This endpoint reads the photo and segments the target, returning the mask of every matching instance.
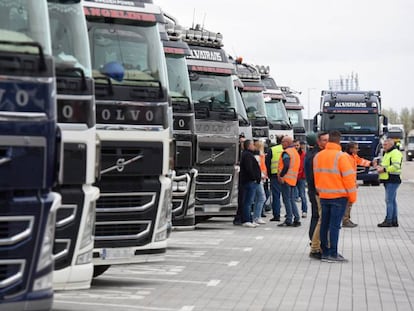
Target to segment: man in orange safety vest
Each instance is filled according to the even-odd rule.
[[[356,190],[356,172],[347,154],[341,151],[341,147],[340,143],[341,137],[341,133],[337,131],[331,131],[329,134],[329,140],[325,149],[316,154],[313,163],[314,177],[316,190],[320,198],[322,210],[320,235],[322,255],[321,260],[327,262],[343,262],[347,261],[343,256],[338,253],[338,248],[339,232],[341,227],[341,223],[348,202],[355,203],[357,194]]]

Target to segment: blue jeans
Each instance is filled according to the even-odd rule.
[[[301,208],[302,212],[307,212],[308,207],[307,206],[307,201],[305,189],[306,187],[306,180],[304,179],[298,179],[296,188],[297,188],[299,195],[299,196],[301,199]]]
[[[336,257],[338,253],[338,248],[339,232],[341,227],[342,219],[344,215],[346,208],[348,200],[347,198],[338,198],[336,199],[320,199],[322,210],[321,224],[320,231],[320,239],[322,252],[324,256],[329,256]]]
[[[295,200],[299,198],[300,196],[299,197],[299,192],[297,187],[298,186],[294,187],[293,192],[294,190],[294,196]]]
[[[386,210],[386,222],[391,223],[397,223],[398,221],[398,210],[396,198],[397,192],[397,190],[400,185],[399,183],[384,183],[385,192]]]
[[[299,222],[300,218],[295,200],[294,191],[295,186],[290,186],[290,185],[286,183],[282,183],[281,186],[282,196],[286,211],[287,216],[285,222],[289,224],[293,224],[293,221],[298,222]],[[292,222],[292,217],[294,218]]]
[[[253,220],[257,220],[257,219],[261,218],[261,216],[264,204],[266,200],[266,197],[264,189],[263,184],[258,184],[258,186],[256,192],[254,209],[253,214]]]
[[[252,181],[245,184],[244,183],[243,190],[243,209],[241,215],[241,222],[243,223],[252,221],[251,214],[251,207],[256,197],[257,188],[261,185],[253,181]]]
[[[271,175],[270,180],[271,185],[272,201],[272,209],[273,217],[279,218],[280,216],[281,203],[280,199],[281,191],[281,186],[278,180],[276,175]]]

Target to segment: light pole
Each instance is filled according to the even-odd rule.
[[[317,88],[308,88],[307,91],[307,118],[308,120],[307,124],[308,126],[307,131],[309,132],[311,131],[311,127],[310,106],[310,94],[312,90],[317,90]]]

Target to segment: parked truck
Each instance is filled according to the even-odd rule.
[[[59,138],[56,123],[56,84],[49,29],[48,9],[46,0],[33,0],[29,1],[15,0],[11,1],[1,0],[0,5],[0,183],[0,308],[3,311],[28,310],[51,310],[53,299],[52,279],[53,275],[53,260],[52,256],[56,211],[60,203],[60,195],[50,191],[57,181],[57,151]]]
[[[94,276],[101,274],[113,264],[122,264],[164,259],[167,243],[168,224],[171,217],[171,171],[170,167],[172,135],[172,111],[168,96],[168,79],[164,52],[160,37],[158,23],[164,23],[163,11],[150,0],[117,1],[115,5],[113,1],[89,0],[83,2],[88,25],[92,67],[95,86],[97,131],[101,146],[101,159],[100,180],[97,184],[101,193],[96,206],[95,240],[93,254]]]
[[[294,138],[302,141],[306,141],[306,133],[303,115],[304,106],[300,102],[299,97],[295,94],[299,93],[286,86],[281,86],[280,88],[285,95],[286,99],[285,106],[291,123],[293,128]]]
[[[173,198],[172,217],[172,225],[177,228],[192,228],[195,224],[195,182],[198,172],[195,168],[195,146],[196,142],[195,127],[195,119],[194,106],[191,99],[191,90],[187,66],[186,57],[191,55],[188,45],[182,39],[183,28],[178,23],[175,18],[165,14],[167,22],[165,26],[165,33],[161,32],[167,65],[169,84],[169,90],[172,103],[173,112],[174,156],[174,163],[175,175],[172,182],[172,194]]]
[[[402,124],[388,124],[387,133],[386,137],[393,139],[395,144],[398,148],[399,150],[404,151],[405,149],[405,134],[404,125]]]
[[[412,160],[414,157],[414,130],[410,130],[408,133],[407,138],[406,156],[406,158],[407,161],[412,161]]]
[[[266,114],[269,125],[269,138],[272,144],[276,144],[277,138],[279,136],[286,136],[294,137],[294,133],[293,128],[288,115],[285,104],[287,100],[285,95],[282,91],[277,85],[274,79],[270,74],[270,67],[261,65],[262,66],[256,66],[261,76],[261,82],[265,85],[264,96],[266,110]]]
[[[53,280],[55,290],[89,288],[92,279],[93,267],[92,261],[93,239],[93,233],[95,217],[95,204],[99,194],[99,189],[93,186],[95,179],[95,169],[99,159],[96,154],[95,110],[94,87],[91,70],[88,34],[81,1],[64,1],[48,0],[52,49],[55,62],[57,85],[57,116],[62,139],[60,154],[62,160],[59,173],[59,181],[55,189],[62,196],[62,204],[57,211],[54,250],[55,270]]]
[[[192,97],[194,104],[197,141],[196,146],[196,168],[199,172],[196,181],[196,221],[202,220],[212,216],[235,215],[237,207],[238,168],[238,120],[236,108],[235,90],[232,77],[235,73],[234,66],[229,60],[227,55],[222,46],[222,34],[204,30],[198,25],[194,28],[186,29],[184,39],[190,47],[191,55],[187,57],[187,62],[190,78]]]
[[[358,155],[366,159],[371,160],[380,155],[381,151],[381,146],[380,141],[386,130],[388,119],[381,114],[381,96],[380,91],[338,91],[322,90],[321,95],[320,111],[314,118],[314,131],[324,131],[337,130],[341,132],[342,136],[341,143],[343,147],[350,141],[357,142],[360,148]],[[362,167],[357,167],[357,178],[367,184],[378,185],[378,173],[374,168]]]
[[[234,75],[233,74],[233,79],[234,85],[236,92],[236,111],[238,116],[239,124],[239,136],[241,136],[247,139],[253,139],[252,128],[251,122],[250,121],[247,115],[246,108],[242,97],[242,93],[244,86],[243,82],[241,80],[238,76]]]
[[[235,63],[237,75],[243,83],[242,96],[246,109],[247,115],[252,127],[252,138],[261,140],[266,144],[268,144],[269,136],[269,125],[266,113],[265,103],[263,93],[265,91],[265,87],[261,80],[261,77],[257,69],[252,65],[243,62],[243,58],[237,58]]]

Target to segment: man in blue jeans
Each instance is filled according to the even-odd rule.
[[[347,154],[341,151],[341,147],[340,143],[341,137],[341,133],[337,131],[331,131],[329,134],[329,140],[325,149],[316,154],[313,161],[313,166],[315,185],[320,198],[322,210],[320,232],[320,238],[322,253],[321,261],[332,262],[345,262],[347,261],[342,255],[338,253],[338,247],[339,233],[346,206],[348,202],[355,203],[357,195],[356,182],[356,172]]]
[[[267,169],[268,175],[270,179],[270,183],[272,196],[272,208],[273,218],[269,221],[280,221],[280,216],[281,202],[280,198],[281,194],[281,186],[278,180],[278,171],[279,161],[283,152],[283,147],[281,144],[282,135],[277,138],[277,144],[268,149],[265,160]]]
[[[384,184],[385,191],[386,211],[386,216],[384,221],[378,224],[378,227],[398,227],[398,210],[396,198],[398,188],[401,183],[401,177],[400,179],[403,157],[402,153],[396,147],[393,139],[386,139],[383,144],[383,146],[385,153],[381,161],[381,165],[376,167],[379,174],[380,181]],[[374,166],[377,165],[375,161]]]
[[[256,196],[257,189],[260,185],[261,179],[261,171],[258,163],[254,155],[255,147],[253,141],[247,139],[244,143],[244,150],[241,157],[240,166],[240,186],[243,192],[242,209],[241,217],[242,225],[246,227],[253,228],[257,226],[256,224],[252,223],[251,211],[251,207],[253,203]]]
[[[299,215],[294,196],[294,189],[297,183],[297,178],[299,170],[300,162],[300,157],[297,151],[294,146],[292,137],[286,136],[282,138],[282,145],[284,149],[281,158],[279,162],[278,173],[278,180],[281,185],[281,189],[283,201],[286,209],[286,218],[284,222],[278,225],[279,227],[288,226],[292,226],[297,227],[301,225]]]

